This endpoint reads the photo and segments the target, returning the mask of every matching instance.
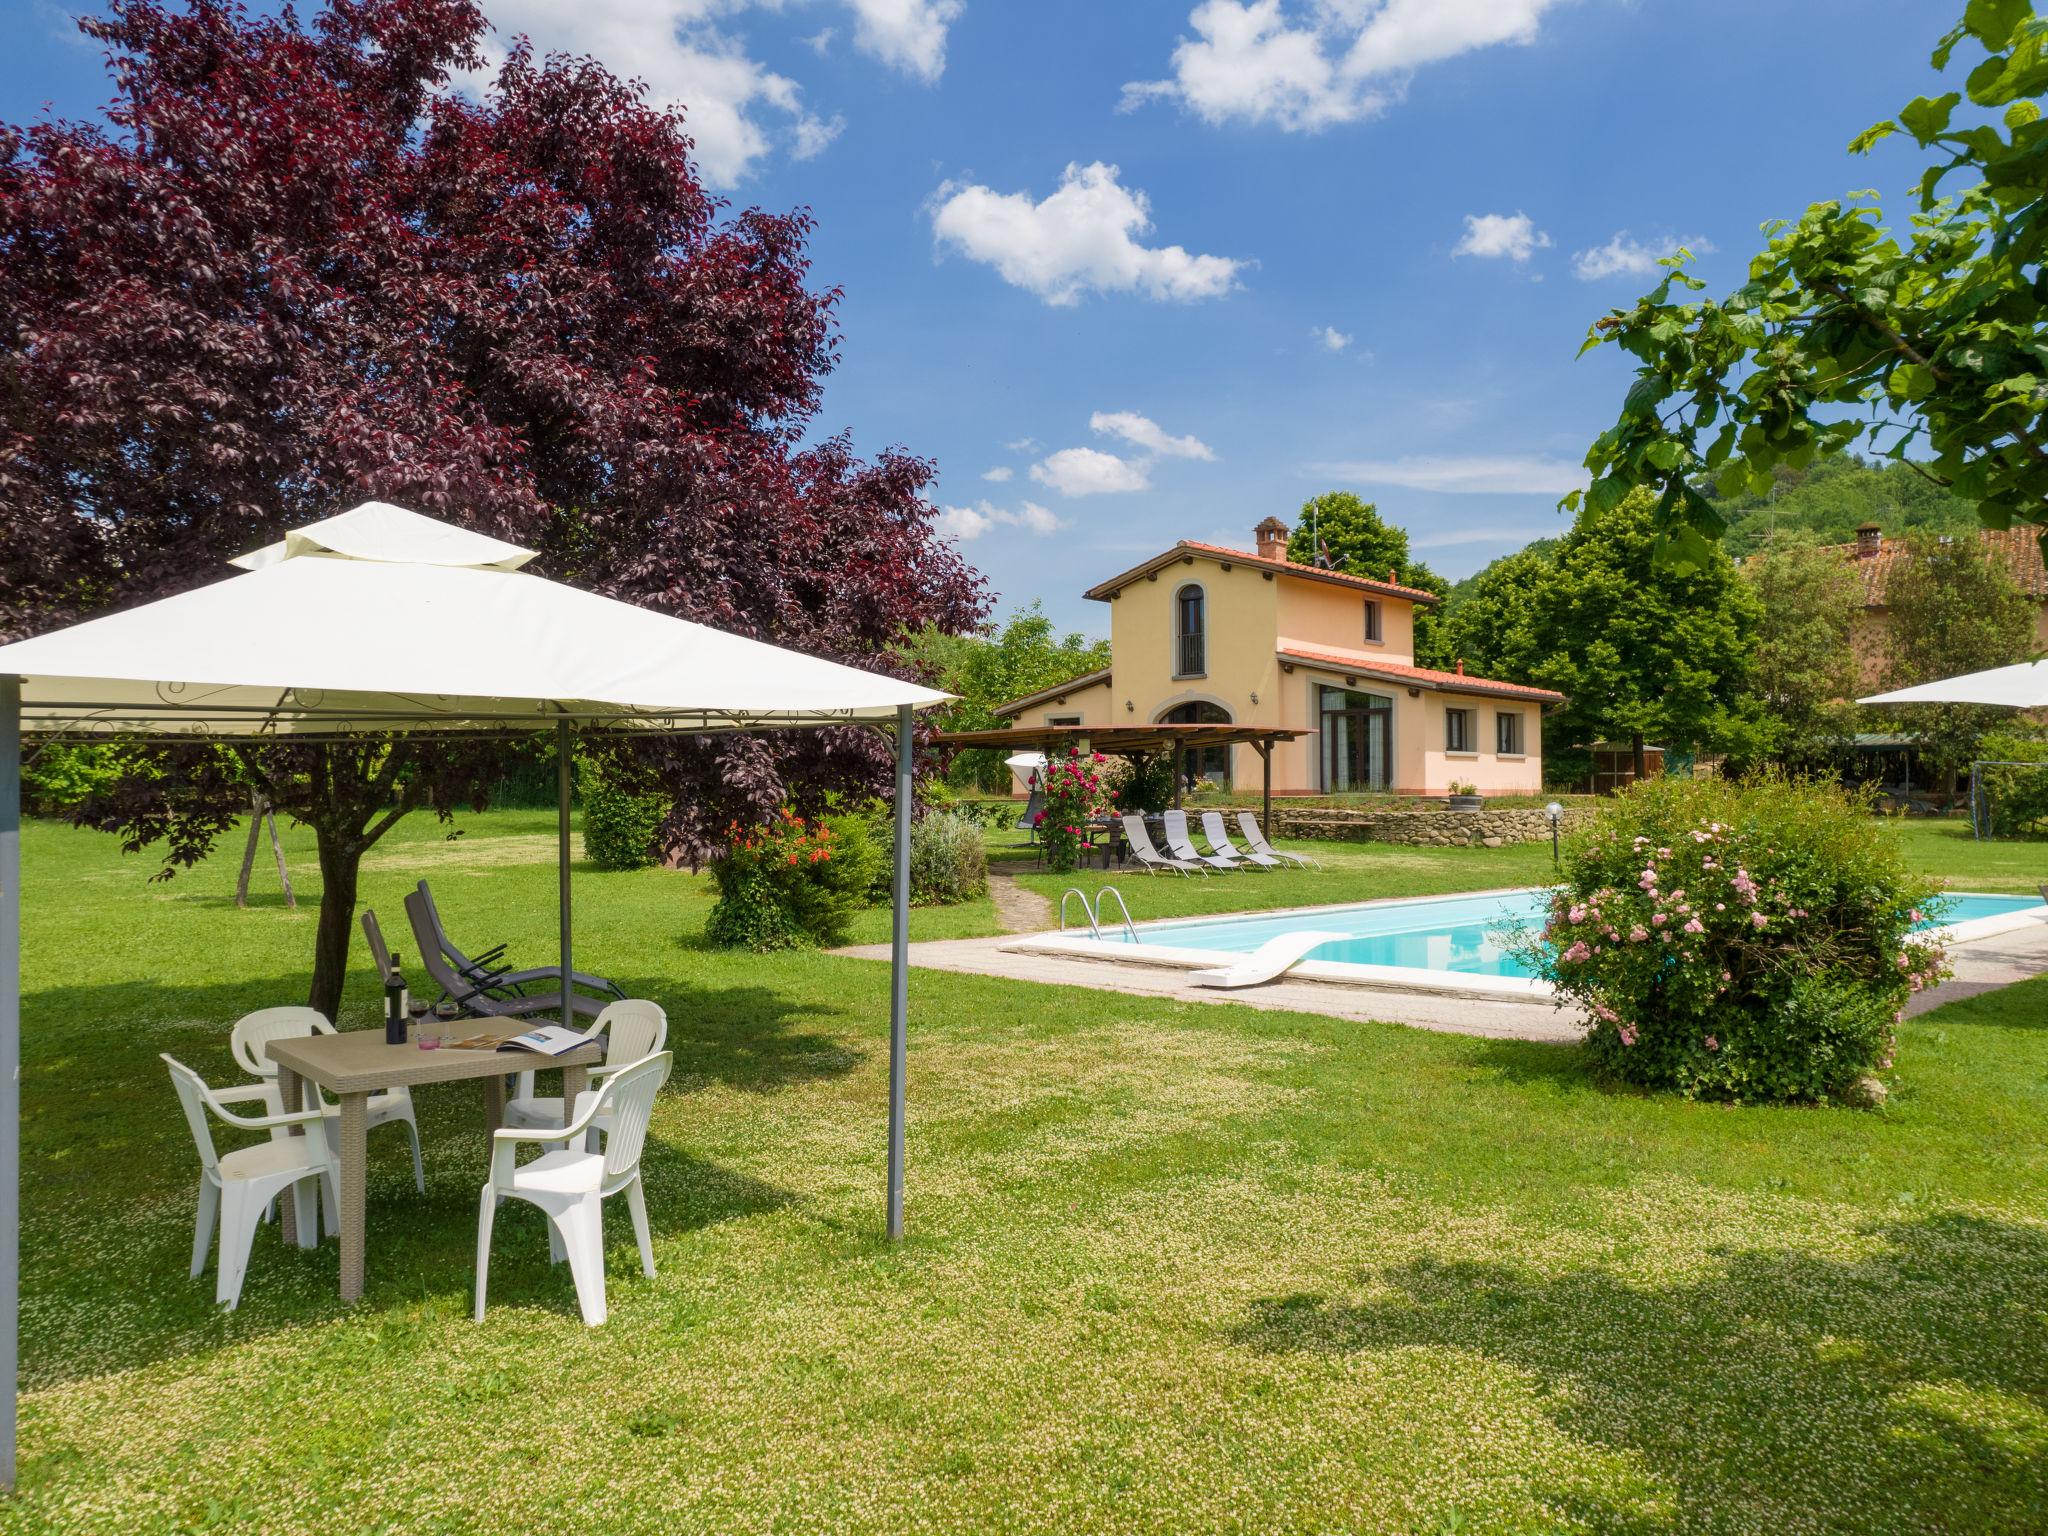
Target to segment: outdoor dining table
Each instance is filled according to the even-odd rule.
[[[503,1123],[505,1076],[520,1071],[562,1069],[564,1113],[571,1112],[577,1095],[588,1087],[588,1069],[603,1062],[602,1046],[594,1042],[554,1057],[444,1046],[426,1051],[414,1044],[388,1045],[380,1028],[273,1040],[266,1049],[278,1066],[279,1094],[287,1112],[301,1107],[302,1081],[309,1081],[335,1095],[339,1103],[340,1293],[343,1302],[357,1301],[363,1292],[364,1266],[367,1105],[372,1093],[396,1087],[473,1079],[484,1081],[487,1126],[494,1131]],[[296,1215],[289,1190],[280,1199],[280,1226],[286,1243],[296,1241]]]

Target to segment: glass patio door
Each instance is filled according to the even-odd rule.
[[[1323,784],[1325,792],[1383,792],[1391,787],[1391,698],[1332,687],[1321,688],[1321,734],[1323,757]]]

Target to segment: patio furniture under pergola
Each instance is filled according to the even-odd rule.
[[[18,1361],[20,944],[19,753],[23,734],[79,738],[136,735],[167,739],[286,738],[303,742],[366,734],[555,731],[557,751],[560,958],[565,1016],[572,969],[569,764],[576,729],[697,734],[857,724],[894,727],[896,757],[887,1230],[902,1235],[907,988],[908,859],[915,710],[944,702],[945,694],[645,610],[521,571],[534,552],[384,503],[367,503],[234,562],[249,573],[0,648],[0,1483],[14,1484]]]
[[[1072,747],[1139,760],[1170,751],[1176,763],[1174,805],[1180,805],[1181,789],[1178,765],[1189,749],[1249,745],[1262,762],[1262,826],[1271,821],[1271,751],[1274,744],[1312,735],[1313,731],[1224,723],[1159,723],[1088,726],[1084,725],[1028,725],[1003,728],[939,733],[935,738],[938,744],[964,748],[1007,748],[1015,752],[1035,751],[1056,758]]]

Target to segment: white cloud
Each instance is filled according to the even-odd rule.
[[[1043,446],[1041,442],[1033,437],[1026,436],[1009,442],[1005,445],[1008,451],[1021,454],[1035,452]]]
[[[935,527],[939,534],[956,542],[967,542],[978,538],[997,527],[1019,527],[1037,536],[1048,536],[1064,526],[1050,510],[1037,503],[1026,501],[1015,511],[1000,508],[985,499],[970,507],[942,507]]]
[[[1587,475],[1582,466],[1540,456],[1405,456],[1388,460],[1338,461],[1309,464],[1309,473],[1370,485],[1392,485],[1416,490],[1455,493],[1521,493],[1559,495],[1586,485]]]
[[[1354,337],[1329,326],[1311,327],[1309,334],[1323,349],[1333,353],[1342,352],[1352,344]]]
[[[782,144],[796,160],[819,154],[845,126],[842,116],[820,116],[805,109],[801,84],[756,60],[731,27],[745,11],[781,11],[783,0],[496,0],[489,9],[499,39],[486,61],[494,69],[513,35],[529,36],[538,51],[593,56],[621,76],[644,80],[655,103],[682,108],[699,171],[710,186],[728,189],[746,178],[773,149]],[[947,29],[963,10],[964,0],[842,0],[855,19],[854,42],[863,52],[929,83],[943,72]],[[834,39],[830,26],[803,40],[822,56]]]
[[[1110,453],[1084,447],[1059,450],[1031,468],[1030,477],[1068,497],[1145,491],[1150,488],[1148,466]]]
[[[1098,434],[1113,435],[1135,446],[1162,456],[1212,461],[1216,456],[1208,446],[1193,436],[1172,437],[1149,418],[1130,412],[1095,412],[1090,419],[1090,427]]]
[[[1532,531],[1528,526],[1514,527],[1478,527],[1412,535],[1410,542],[1415,549],[1457,547],[1470,545],[1504,542],[1525,543],[1530,539]]]
[[[1552,243],[1548,234],[1536,229],[1528,216],[1519,212],[1513,215],[1490,214],[1465,216],[1465,234],[1453,251],[1453,256],[1471,256],[1493,259],[1505,257],[1519,263],[1528,261],[1534,250],[1549,247]]]
[[[1073,305],[1087,292],[1135,292],[1153,300],[1187,302],[1216,297],[1232,289],[1243,261],[1211,255],[1193,255],[1181,246],[1146,247],[1136,239],[1153,228],[1144,193],[1120,185],[1118,167],[1096,162],[1067,165],[1058,190],[1036,203],[1028,192],[1000,193],[986,186],[944,183],[934,195],[930,207],[936,241],[995,268],[1008,281],[1055,305]]]
[[[1006,483],[1012,479],[1014,471],[1008,466],[997,466],[989,469],[982,474],[981,478],[985,481],[997,483]]]
[[[781,117],[792,127],[804,121],[800,85],[748,56],[740,42],[716,25],[720,17],[743,6],[747,0],[579,0],[566,6],[557,0],[497,0],[490,13],[500,41],[528,35],[539,53],[555,51],[594,56],[620,75],[643,79],[656,104],[681,106],[695,146],[694,158],[707,183],[728,188],[744,178],[772,147],[773,133],[762,119]],[[487,61],[495,67],[502,51]]]
[[[1414,69],[1477,49],[1534,41],[1542,15],[1559,0],[1315,0],[1289,8],[1280,0],[1202,0],[1187,17],[1194,36],[1182,38],[1172,53],[1172,78],[1126,84],[1122,106],[1129,111],[1153,99],[1177,100],[1208,122],[1272,123],[1286,130],[1312,131],[1379,115],[1398,99]]]
[[[836,34],[836,29],[828,25],[816,33],[802,39],[806,46],[821,57],[827,57]]]
[[[800,161],[814,158],[832,143],[845,128],[844,116],[836,113],[828,122],[806,114],[797,121],[791,151],[792,158]]]
[[[882,62],[933,83],[943,74],[948,27],[964,10],[964,0],[846,0],[856,17],[855,45]]]
[[[1695,255],[1711,253],[1715,247],[1704,236],[1685,236],[1649,243],[1638,241],[1625,230],[1616,233],[1605,245],[1579,251],[1573,256],[1573,271],[1580,280],[1594,281],[1618,275],[1649,276],[1659,273],[1659,262],[1682,247]]]

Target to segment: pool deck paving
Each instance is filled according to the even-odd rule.
[[[908,952],[913,967],[1210,1004],[1232,1004],[1353,1019],[1391,1022],[1441,1032],[1552,1043],[1577,1043],[1585,1028],[1581,1014],[1549,1005],[1288,979],[1245,989],[1222,990],[1194,985],[1185,970],[1014,951],[1019,935],[1009,934],[984,938],[913,943]],[[1907,1012],[1912,1015],[2048,972],[2048,924],[1951,945],[1952,979],[1911,999]],[[848,947],[834,953],[855,958],[887,961],[889,944]]]

